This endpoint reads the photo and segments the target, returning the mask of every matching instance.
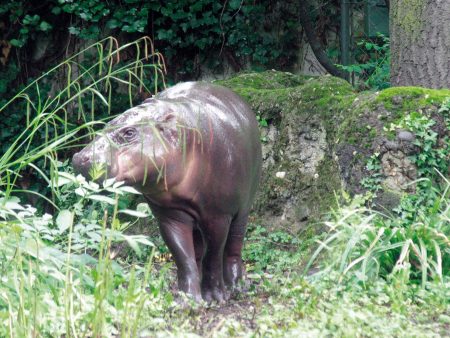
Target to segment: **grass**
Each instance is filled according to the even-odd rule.
[[[33,81],[8,101],[4,106],[0,107],[0,113],[17,113],[26,115],[26,125],[22,133],[13,140],[5,153],[0,156],[0,185],[8,195],[15,186],[22,170],[30,165],[41,174],[42,170],[32,164],[39,160],[46,159],[50,167],[50,171],[55,170],[54,164],[58,153],[78,145],[83,139],[81,135],[87,133],[93,135],[95,126],[103,124],[99,117],[105,117],[104,113],[98,114],[96,110],[107,111],[106,118],[112,110],[113,93],[120,88],[128,93],[129,105],[133,107],[133,97],[138,92],[157,93],[159,83],[164,81],[165,64],[162,56],[154,50],[150,39],[142,38],[120,47],[114,38],[107,38],[88,47],[65,60]],[[49,89],[47,82],[58,78],[61,74],[65,74],[66,82]],[[121,56],[132,49],[136,50],[134,59],[121,62]],[[83,58],[89,58],[89,64],[82,63]],[[155,88],[149,89],[148,84],[153,84]],[[42,175],[45,179],[50,179]]]
[[[446,196],[448,187],[434,204],[439,211],[429,213],[418,218],[411,224],[405,225],[402,219],[395,217],[390,217],[368,209],[364,205],[364,200],[355,198],[349,206],[339,209],[333,221],[325,222],[329,229],[329,235],[320,245],[313,255],[307,269],[322,251],[327,251],[327,266],[320,270],[325,275],[335,270],[340,274],[339,281],[346,279],[355,281],[364,284],[380,278],[387,278],[393,274],[397,273],[406,275],[413,282],[419,282],[424,289],[428,281],[443,282],[444,276],[450,273],[448,262],[450,251],[450,205]]]

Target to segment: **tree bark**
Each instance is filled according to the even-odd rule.
[[[431,88],[450,88],[450,0],[390,0],[390,28],[391,50],[391,85],[396,86],[419,86]]]
[[[339,77],[347,80],[346,72],[342,71],[335,66],[328,57],[326,53],[324,47],[318,38],[316,34],[308,12],[308,5],[309,1],[305,0],[299,0],[299,15],[300,23],[304,30],[308,41],[314,54],[319,62],[331,75]]]

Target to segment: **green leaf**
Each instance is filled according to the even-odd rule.
[[[61,13],[62,9],[59,7],[53,7],[51,11],[53,13],[51,14],[58,15]]]
[[[25,42],[26,41],[16,39],[12,39],[11,41],[10,39],[10,43],[12,46],[20,48],[24,46]]]
[[[134,188],[129,186],[123,186],[119,188],[119,190],[124,192],[138,195],[141,195],[141,193]]]
[[[15,210],[22,210],[26,209],[20,204],[20,199],[14,196],[13,196],[6,200],[5,207],[6,209]],[[4,202],[3,201],[3,197],[0,201]]]
[[[113,19],[108,20],[106,24],[106,27],[112,29],[113,29],[117,28],[121,26],[121,22],[116,19],[113,18]]]
[[[232,10],[236,10],[241,6],[242,0],[231,0],[229,3],[230,7]]]
[[[52,29],[52,26],[48,23],[46,21],[42,21],[39,26],[39,28],[40,30],[46,32],[44,31],[48,31]]]
[[[73,222],[73,212],[70,211],[66,209],[62,210],[61,210],[56,219],[56,224],[58,227],[60,233],[62,233],[72,226]]]
[[[73,182],[72,180],[64,177],[59,176],[56,178],[56,182],[54,182],[54,186],[59,187],[67,184]]]
[[[81,34],[80,33],[80,29],[72,26],[68,28],[70,34],[77,35]]]
[[[142,251],[141,251],[137,242],[130,236],[125,236],[125,239],[130,246],[137,255],[137,256],[141,256]]]
[[[140,218],[144,218],[149,216],[150,215],[144,212],[133,210],[127,209],[123,209],[125,210],[120,210],[119,213],[121,213],[136,217]]]
[[[93,200],[102,202],[107,203],[113,205],[117,204],[116,203],[115,199],[113,199],[113,198],[101,195],[89,195],[91,196],[87,196],[87,198]]]

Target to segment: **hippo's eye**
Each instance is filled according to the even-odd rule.
[[[121,134],[122,138],[126,141],[130,142],[131,141],[136,137],[137,133],[136,129],[132,128],[128,128],[124,130],[123,130]]]

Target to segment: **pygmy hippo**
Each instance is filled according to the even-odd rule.
[[[170,250],[177,266],[179,289],[189,294],[198,302],[202,298],[207,301],[216,300],[220,302],[229,299],[229,291],[235,287],[243,272],[241,253],[250,208],[258,186],[261,169],[261,146],[258,125],[254,114],[246,103],[232,91],[221,86],[199,82],[189,82],[179,84],[162,92],[138,106],[130,109],[110,122],[93,142],[73,156],[73,165],[76,171],[86,175],[94,164],[102,164],[106,169],[107,175],[134,187],[143,194],[158,222],[162,236]]]

